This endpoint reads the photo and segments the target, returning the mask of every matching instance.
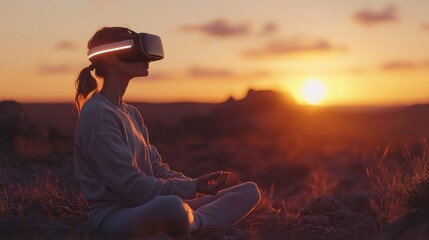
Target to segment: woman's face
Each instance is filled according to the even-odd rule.
[[[149,62],[139,62],[135,63],[124,63],[129,66],[129,71],[133,78],[134,77],[141,77],[148,76],[149,72]]]
[[[136,77],[144,77],[149,75],[149,61],[144,61],[140,62],[130,63],[119,60],[116,56],[112,55],[106,55],[103,59],[105,65],[104,66],[105,69],[104,78],[117,78],[129,80]]]
[[[149,70],[148,72],[149,66],[149,61],[142,62],[130,63],[124,62],[116,58],[115,65],[118,71],[122,74],[130,78],[148,76],[149,74]]]

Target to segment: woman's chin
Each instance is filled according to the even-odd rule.
[[[149,72],[147,71],[140,73],[138,77],[145,77],[149,76]]]

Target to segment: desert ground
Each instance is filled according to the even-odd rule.
[[[428,162],[429,105],[422,105],[395,107],[313,107],[296,105],[290,97],[273,91],[249,91],[245,99],[237,100],[232,99],[220,104],[184,103],[155,104],[151,103],[131,103],[139,109],[149,130],[151,142],[156,146],[166,163],[173,169],[195,178],[213,170],[227,170],[233,172],[229,185],[251,180],[257,183],[261,190],[262,200],[255,210],[235,226],[218,225],[206,227],[191,234],[175,237],[157,236],[153,239],[361,239],[424,239],[429,229],[428,220],[415,221],[410,225],[405,224],[395,225],[396,233],[391,232],[391,224],[405,214],[425,207],[428,202]],[[71,104],[23,104],[12,101],[2,101],[0,107],[0,238],[21,239],[99,239],[89,231],[87,219],[88,207],[80,192],[80,188],[73,171],[73,136],[77,118],[72,112]]]

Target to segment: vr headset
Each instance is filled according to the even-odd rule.
[[[131,63],[146,61],[155,61],[160,60],[164,58],[164,53],[162,44],[161,39],[159,36],[146,33],[137,33],[129,39],[108,44],[98,46],[93,48],[89,50],[87,54],[89,60],[96,57],[106,53],[114,53],[120,61]]]

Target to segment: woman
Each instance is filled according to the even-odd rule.
[[[85,198],[90,204],[89,218],[93,232],[106,235],[125,237],[140,237],[158,233],[177,235],[194,231],[206,225],[219,223],[234,224],[248,214],[260,202],[260,194],[256,185],[250,181],[229,188],[225,188],[230,172],[216,171],[194,179],[169,169],[168,165],[164,164],[156,148],[150,144],[148,132],[141,115],[135,107],[122,102],[122,98],[131,79],[148,75],[149,60],[130,62],[121,61],[124,50],[115,50],[90,57],[91,65],[81,71],[76,81],[75,109],[79,116],[75,137],[75,173],[80,183]],[[130,29],[119,27],[105,27],[95,33],[88,43],[88,49],[92,49],[132,38],[137,34]],[[96,76],[103,80],[103,85],[99,93],[96,79],[90,74],[94,69]],[[197,193],[203,194],[201,198],[196,198]]]

